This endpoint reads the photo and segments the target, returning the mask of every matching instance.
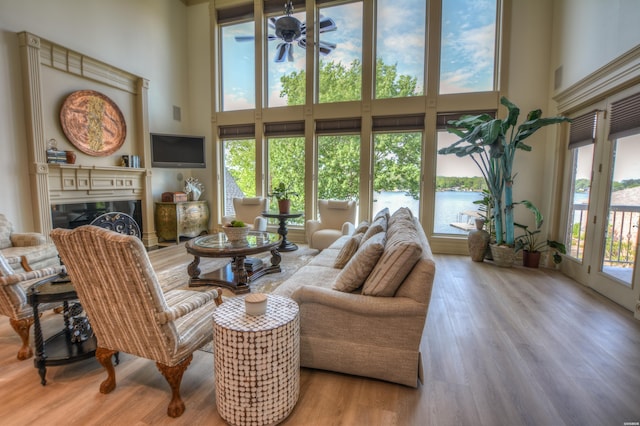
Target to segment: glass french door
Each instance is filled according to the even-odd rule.
[[[640,224],[640,127],[622,123],[623,130],[619,130],[621,118],[625,120],[630,116],[640,117],[640,87],[636,87],[636,99],[631,91],[615,95],[599,104],[594,116],[593,138],[588,142],[570,141],[567,166],[570,171],[568,190],[565,197],[567,207],[565,241],[568,253],[561,267],[565,273],[630,310],[640,319],[640,280],[638,269],[638,231]],[[572,127],[577,127],[584,116],[573,119]],[[631,99],[631,112],[623,110],[628,99]]]

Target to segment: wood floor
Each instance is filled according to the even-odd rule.
[[[426,381],[418,389],[367,379],[327,372],[302,369],[299,402],[283,425],[623,425],[640,423],[640,321],[634,320],[631,313],[552,270],[503,269],[487,263],[473,263],[466,257],[438,255],[436,281],[422,344]],[[178,420],[165,417],[170,389],[152,362],[122,354],[120,365],[116,367],[118,383],[116,390],[108,395],[99,394],[98,387],[105,374],[94,359],[66,366],[49,367],[47,371],[48,384],[43,387],[31,360],[21,362],[14,358],[20,342],[5,318],[0,318],[0,425],[48,424],[56,425],[223,425],[215,404],[212,354],[198,351],[183,380],[182,395],[186,405],[186,412]],[[45,321],[50,328],[59,319],[49,315]]]

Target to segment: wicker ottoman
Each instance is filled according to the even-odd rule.
[[[278,423],[287,417],[293,409],[299,396],[299,376],[300,368],[299,345],[299,307],[292,299],[268,294],[266,315],[250,316],[245,313],[244,297],[231,298],[217,308],[213,316],[214,336],[215,393],[218,412],[224,420],[233,425],[262,425]]]

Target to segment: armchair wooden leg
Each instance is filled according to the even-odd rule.
[[[185,371],[192,360],[193,357],[191,353],[183,362],[171,367],[160,363],[156,363],[157,367],[169,384],[172,392],[172,398],[169,404],[167,411],[168,416],[173,417],[178,417],[182,415],[185,409],[185,406],[180,396],[180,387],[182,378]]]
[[[29,341],[30,327],[34,322],[34,318],[29,318],[17,320],[10,318],[10,323],[15,332],[20,336],[22,342],[22,346],[16,355],[19,360],[24,360],[29,358],[33,356],[33,351],[30,346]]]
[[[104,367],[107,373],[108,377],[101,383],[100,388],[100,392],[104,394],[110,393],[116,386],[115,371],[112,362],[112,356],[118,352],[104,348],[98,347],[96,351],[95,355],[100,364]]]

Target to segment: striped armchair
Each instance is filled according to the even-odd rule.
[[[33,355],[33,351],[30,346],[30,328],[34,321],[33,312],[33,308],[29,305],[26,293],[29,287],[39,280],[52,275],[60,273],[64,271],[64,267],[60,264],[26,272],[22,271],[15,271],[10,264],[7,258],[0,251],[0,314],[8,316],[12,327],[22,340],[22,345],[17,354],[18,360],[24,360],[29,358]],[[39,306],[41,311],[58,307],[61,303],[46,303]]]
[[[193,352],[212,340],[213,332],[211,317],[214,310],[222,301],[222,292],[217,289],[201,292],[180,289],[163,292],[159,281],[141,241],[136,237],[89,225],[84,225],[73,230],[53,229],[51,236],[77,292],[78,297],[88,316],[97,339],[96,357],[106,370],[109,377],[100,385],[100,393],[110,393],[116,385],[114,368],[111,361],[112,355],[120,351],[155,361],[158,368],[171,387],[172,397],[167,412],[170,417],[179,417],[184,411],[185,407],[179,392],[183,374],[192,359]]]

